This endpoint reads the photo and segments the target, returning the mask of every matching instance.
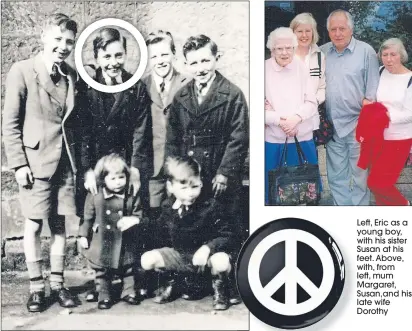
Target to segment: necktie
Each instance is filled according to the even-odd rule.
[[[117,85],[118,84],[116,79],[113,77],[111,77],[112,86],[113,85]]]
[[[165,84],[164,79],[160,85],[160,93],[164,93],[165,89]]]
[[[50,76],[54,84],[56,84],[60,81],[61,77],[61,75],[56,64],[54,63],[52,67],[52,74],[51,72]]]
[[[200,83],[199,86],[199,96],[203,96],[203,93],[204,89],[207,85],[207,83]]]
[[[178,210],[178,215],[179,213],[180,218],[182,218],[186,215],[187,215],[189,208],[189,207],[185,205],[181,205]]]
[[[199,105],[202,103],[204,96],[203,97],[204,89],[205,88],[207,84],[205,83],[201,83],[199,84],[198,93],[198,101]]]

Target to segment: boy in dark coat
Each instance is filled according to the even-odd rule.
[[[142,218],[142,209],[139,196],[129,197],[126,191],[127,183],[130,177],[130,171],[125,161],[118,154],[111,154],[100,159],[95,168],[95,175],[100,183],[97,195],[87,194],[84,210],[84,221],[79,230],[79,242],[90,265],[96,272],[96,286],[98,294],[98,309],[110,309],[114,303],[111,294],[111,285],[114,275],[119,275],[123,280],[123,290],[121,296],[122,300],[130,304],[137,305],[141,300],[139,293],[135,292],[134,279],[136,260],[138,255],[139,243],[144,240],[136,225],[140,223]]]
[[[243,169],[249,145],[248,128],[249,124],[248,115],[248,107],[242,91],[216,70],[217,62],[220,57],[216,43],[204,34],[188,38],[183,47],[183,53],[185,57],[187,70],[192,73],[193,79],[178,91],[171,106],[166,139],[166,157],[176,155],[180,156],[187,155],[193,157],[201,164],[204,181],[203,193],[208,197],[216,197],[225,207],[228,219],[237,220],[236,232],[238,230],[237,238],[243,238],[241,198],[242,180]],[[238,303],[240,299],[235,288],[233,288],[232,303]],[[237,243],[236,251],[241,248],[241,239]]]
[[[212,277],[212,284],[214,291],[213,304],[214,310],[222,310],[227,309],[229,304],[228,289],[228,276],[232,267],[230,262],[231,258],[228,252],[232,252],[232,225],[224,218],[223,207],[215,198],[206,199],[201,195],[202,187],[202,182],[200,174],[200,166],[192,157],[186,156],[182,157],[170,157],[165,164],[165,170],[167,177],[167,188],[172,197],[163,204],[161,216],[154,222],[148,225],[150,234],[156,241],[158,249],[152,250],[143,254],[141,258],[141,264],[144,270],[163,270],[165,274],[172,272],[176,277],[168,279],[167,284],[155,299],[156,303],[164,303],[175,299],[177,294],[183,294],[184,299],[195,299],[200,292],[194,289],[203,287],[197,282],[206,277],[196,277],[196,275],[204,274],[205,270],[210,270]]]
[[[104,93],[91,88],[87,92],[88,109],[87,116],[87,121],[91,125],[83,132],[82,155],[82,165],[84,169],[88,170],[85,175],[85,186],[91,193],[96,193],[96,181],[92,170],[98,159],[110,153],[119,153],[131,168],[131,184],[138,186],[137,182],[141,183],[140,194],[144,211],[149,211],[149,180],[153,173],[152,119],[150,107],[151,101],[144,83],[139,81],[129,89],[118,93]],[[104,85],[111,85],[122,84],[133,76],[123,68],[126,60],[127,43],[125,37],[121,36],[118,30],[111,28],[102,28],[93,42],[94,55],[99,67],[94,71],[89,65],[88,70],[96,81]],[[138,187],[134,187],[134,194],[137,194]]]

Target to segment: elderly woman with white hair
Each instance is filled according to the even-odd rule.
[[[303,63],[294,56],[298,41],[292,29],[284,27],[280,27],[271,32],[266,45],[271,52],[271,58],[265,61],[265,171],[266,179],[265,184],[266,204],[268,204],[268,172],[279,165],[285,140],[288,144],[287,165],[299,165],[299,159],[293,137],[297,138],[309,163],[318,164],[316,149],[313,139],[314,122],[312,117],[317,116],[317,103],[315,93],[309,82],[309,74]]]
[[[408,61],[408,55],[401,40],[397,38],[392,38],[383,42],[378,53],[384,66],[380,70],[381,75],[377,92],[377,101],[381,103],[386,107],[389,120],[389,125],[384,132],[384,140],[382,148],[373,163],[368,178],[368,186],[374,195],[377,205],[411,205],[411,201],[408,201],[395,186],[411,150],[412,144],[412,72],[403,65]]]
[[[317,44],[319,37],[317,30],[317,24],[311,13],[301,13],[294,17],[290,24],[290,27],[297,36],[298,44],[294,55],[304,63],[310,76],[310,85],[314,88],[318,105],[322,105],[325,101],[325,91],[326,87],[325,74],[325,56],[321,51]],[[315,127],[316,129],[320,122],[314,122]],[[313,117],[316,120],[320,117]]]

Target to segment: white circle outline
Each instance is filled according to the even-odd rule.
[[[82,32],[78,38],[75,49],[75,62],[76,68],[79,74],[86,83],[94,89],[106,93],[117,93],[128,89],[138,82],[145,72],[148,60],[148,52],[145,41],[139,30],[131,24],[123,20],[115,18],[106,18],[97,21],[91,24]],[[107,25],[120,27],[130,32],[137,42],[140,49],[140,62],[136,71],[130,79],[121,84],[111,86],[98,83],[98,82],[91,78],[84,68],[82,57],[83,46],[90,34],[96,30]]]
[[[335,275],[333,259],[325,244],[315,236],[307,232],[296,229],[287,229],[275,232],[264,238],[255,248],[249,260],[248,267],[248,280],[252,291],[259,302],[268,309],[275,313],[287,316],[296,316],[304,314],[318,307],[327,297],[332,289]],[[261,284],[259,272],[262,260],[265,254],[270,248],[283,241],[288,241],[295,242],[300,241],[309,245],[320,257],[323,269],[323,279],[317,297],[312,297],[303,303],[287,303],[283,304],[271,298],[274,293],[269,293]],[[274,279],[280,276],[285,277],[287,274],[289,277],[294,276],[291,264],[296,264],[296,256],[286,258],[286,266]]]

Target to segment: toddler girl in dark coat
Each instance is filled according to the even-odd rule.
[[[110,309],[113,304],[111,289],[112,280],[115,275],[119,276],[123,281],[123,287],[121,296],[122,300],[133,305],[139,304],[141,300],[140,296],[135,290],[134,278],[136,262],[140,244],[143,240],[137,225],[142,221],[142,209],[139,195],[129,196],[126,189],[130,176],[130,170],[123,158],[113,153],[100,159],[97,163],[94,171],[99,182],[99,187],[97,195],[89,193],[86,198],[84,212],[84,220],[79,229],[79,244],[84,249],[83,253],[96,273],[95,283],[98,294],[98,309]]]

